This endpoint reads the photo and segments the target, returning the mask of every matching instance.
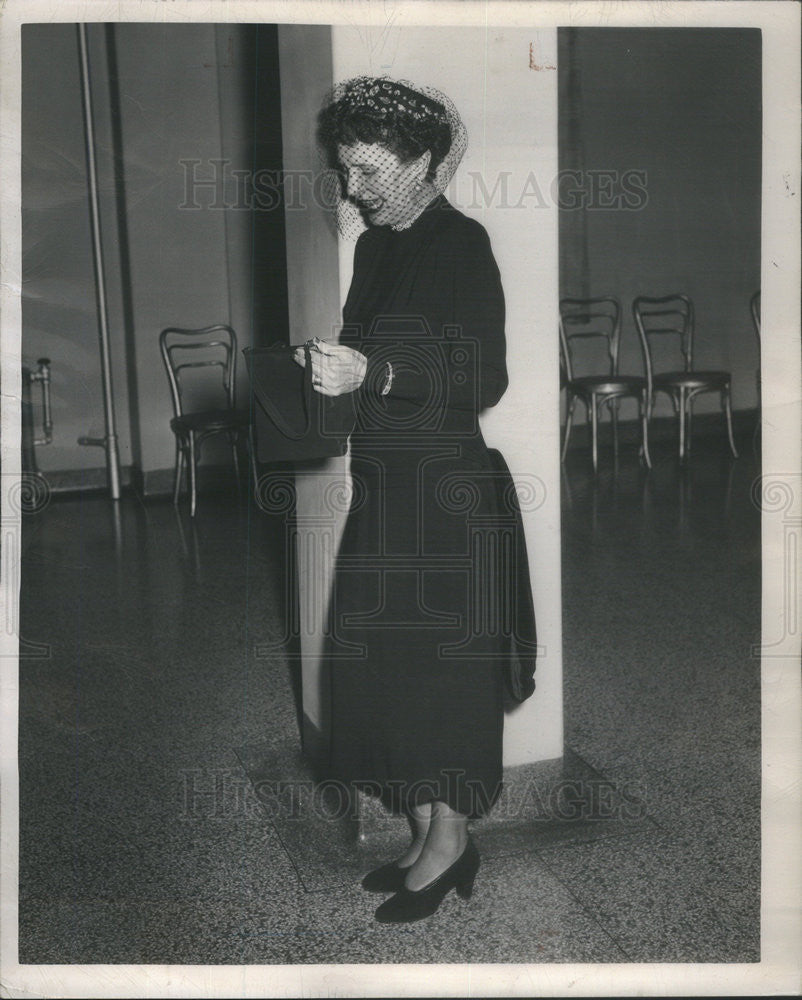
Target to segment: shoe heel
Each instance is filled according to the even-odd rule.
[[[472,896],[475,879],[480,867],[480,858],[472,841],[469,840],[463,859],[462,870],[457,877],[455,884],[456,895],[465,900],[469,900]]]
[[[466,879],[458,883],[455,887],[457,896],[465,900],[469,900],[471,898],[475,879],[475,874]]]

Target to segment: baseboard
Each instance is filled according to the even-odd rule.
[[[108,490],[108,476],[105,466],[82,469],[41,471],[40,475],[47,483],[52,494]],[[144,499],[172,496],[174,472],[173,467],[142,471],[128,464],[120,468],[121,487]],[[229,464],[207,464],[198,467],[198,493],[206,493],[231,490],[234,481],[233,467]],[[693,437],[698,438],[724,434],[724,416],[720,413],[704,413],[693,416]],[[677,434],[677,420],[670,415],[652,418],[649,428],[649,442],[675,441]],[[736,438],[751,435],[759,418],[759,409],[737,411],[733,412],[733,431]],[[640,442],[640,422],[631,418],[619,421],[619,442],[624,445]],[[588,448],[589,425],[574,422],[569,450]],[[600,424],[600,441],[606,442],[610,434],[610,419],[606,417]]]
[[[52,495],[76,492],[84,492],[105,491],[109,489],[108,471],[104,466],[80,469],[56,470],[39,470],[38,474],[47,484]],[[131,488],[135,472],[131,466],[121,466],[119,470],[120,476],[120,484],[123,489]]]
[[[39,472],[53,495],[105,491],[109,490],[108,475],[105,466],[71,470],[47,470]],[[120,466],[120,483],[122,488],[144,499],[173,496],[174,468],[167,468],[143,471],[131,466]],[[198,494],[230,490],[234,485],[234,475],[232,465],[203,465],[198,468],[197,479]],[[183,487],[184,491],[188,489],[185,476]]]
[[[714,413],[693,414],[692,425],[693,438],[719,436],[726,435],[725,420],[723,413]],[[649,426],[649,441],[654,443],[676,440],[678,432],[677,418],[673,416],[652,417]],[[752,434],[759,417],[759,409],[733,411],[733,433],[735,438],[742,438]],[[638,419],[618,419],[619,442],[624,445],[641,442],[641,426]],[[590,438],[590,427],[588,423],[574,421],[568,450],[587,449]],[[600,441],[605,442],[611,440],[611,420],[606,413],[599,424],[599,433]],[[564,435],[564,422],[560,432]]]

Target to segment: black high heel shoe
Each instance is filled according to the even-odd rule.
[[[378,893],[397,892],[403,888],[408,867],[401,867],[395,862],[391,862],[369,872],[362,880],[361,885],[366,891]]]
[[[420,890],[411,890],[404,886],[394,895],[379,906],[375,913],[375,919],[382,923],[404,923],[416,921],[427,917],[436,912],[446,895],[453,888],[462,899],[471,898],[475,878],[480,865],[480,857],[473,841],[469,839],[465,849],[458,859],[447,869],[431,882]]]

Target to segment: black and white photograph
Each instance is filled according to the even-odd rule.
[[[0,13],[2,176],[2,523],[3,642],[2,977],[5,996],[773,995],[798,991],[800,967],[800,530],[799,6],[788,1],[591,4],[190,2],[14,3]]]

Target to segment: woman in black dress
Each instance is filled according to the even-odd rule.
[[[332,772],[340,779],[377,794],[410,817],[415,838],[404,855],[363,879],[365,889],[395,893],[375,911],[379,922],[411,921],[433,913],[451,887],[468,899],[480,860],[468,833],[468,821],[489,811],[501,790],[503,714],[502,637],[485,573],[499,509],[492,462],[478,425],[478,412],[498,401],[506,387],[504,300],[499,274],[484,227],[453,208],[441,194],[464,149],[464,133],[453,105],[442,95],[385,78],[361,77],[338,86],[319,116],[318,137],[341,181],[344,199],[359,210],[367,226],[355,247],[353,278],[344,309],[344,329],[338,345],[319,341],[312,355],[314,386],[327,396],[358,390],[359,416],[350,444],[353,497],[337,560],[331,607]]]

